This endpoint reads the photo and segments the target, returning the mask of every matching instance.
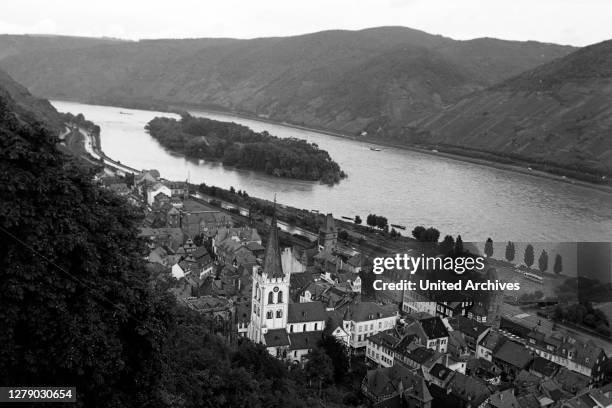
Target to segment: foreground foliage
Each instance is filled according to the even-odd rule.
[[[0,385],[77,386],[77,407],[304,407],[317,405],[316,390],[309,388],[302,369],[291,370],[269,355],[263,347],[247,342],[232,346],[210,332],[203,318],[177,306],[173,298],[151,285],[142,257],[143,246],[136,234],[141,215],[123,199],[95,185],[89,174],[56,149],[57,139],[44,126],[14,113],[11,99],[0,97],[0,293]]]

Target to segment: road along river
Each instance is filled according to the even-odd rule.
[[[144,131],[145,124],[156,116],[173,116],[167,113],[58,101],[51,102],[61,112],[81,113],[101,127],[101,146],[106,155],[136,169],[158,169],[164,178],[182,180],[189,178],[192,183],[203,182],[225,188],[233,187],[258,197],[272,199],[275,193],[282,204],[333,213],[335,217],[360,215],[364,219],[370,213],[387,216],[390,223],[404,225],[410,230],[416,225],[434,226],[444,234],[461,234],[465,241],[483,241],[489,236],[495,241],[612,241],[612,194],[591,188],[439,156],[421,153],[399,148],[379,147],[381,151],[373,151],[370,144],[311,131],[224,114],[191,110],[194,115],[243,124],[257,131],[267,130],[272,135],[305,139],[328,151],[349,177],[333,187],[317,183],[271,177],[265,174],[225,167],[217,162],[192,161],[166,150]]]

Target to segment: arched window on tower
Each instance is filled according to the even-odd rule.
[[[282,303],[283,301],[283,293],[284,292],[280,291],[278,293],[277,299],[277,303]]]
[[[271,290],[268,295],[268,304],[272,304],[273,302],[273,293]]]

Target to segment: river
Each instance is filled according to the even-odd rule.
[[[488,236],[497,242],[510,240],[534,242],[559,241],[612,241],[612,194],[591,188],[453,159],[396,148],[381,147],[381,151],[370,151],[371,144],[231,115],[192,110],[193,115],[243,124],[257,131],[267,130],[271,134],[281,137],[296,137],[316,143],[328,152],[349,176],[333,187],[316,183],[271,177],[264,174],[224,167],[219,163],[191,161],[167,151],[144,131],[145,124],[156,116],[177,116],[164,113],[61,101],[51,101],[60,112],[83,113],[85,117],[101,127],[101,145],[107,156],[138,169],[159,169],[163,178],[189,181],[248,191],[250,195],[272,200],[275,193],[280,203],[296,207],[334,213],[335,217],[360,215],[364,220],[369,213],[385,215],[391,223],[408,226],[408,233],[415,225],[434,226],[444,234],[462,235],[464,241],[484,241]]]

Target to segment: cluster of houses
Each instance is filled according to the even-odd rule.
[[[320,230],[317,245],[301,250],[290,248],[280,249],[275,217],[273,217],[269,237],[262,262],[253,268],[250,318],[246,332],[247,337],[256,342],[263,344],[272,355],[297,363],[303,362],[311,350],[316,347],[325,329],[344,343],[347,349],[359,349],[365,346],[368,336],[395,327],[399,311],[395,304],[385,305],[362,299],[360,269],[365,262],[361,254],[353,254],[345,259],[337,249],[337,230],[332,216],[328,215]]]
[[[612,388],[595,388],[603,382],[607,356],[603,349],[592,341],[584,341],[556,330],[554,324],[539,316],[529,314],[505,304],[483,304],[464,296],[451,301],[432,300],[428,295],[406,290],[400,303],[392,302],[385,304],[366,298],[362,291],[362,277],[372,268],[367,256],[338,245],[338,230],[330,213],[319,230],[317,241],[310,244],[281,248],[275,214],[271,220],[268,238],[264,244],[257,229],[235,222],[232,216],[218,207],[189,195],[186,183],[164,181],[155,170],[141,172],[130,184],[108,177],[100,179],[105,186],[147,209],[140,235],[148,244],[146,259],[176,279],[171,290],[185,306],[211,317],[215,329],[236,337],[245,337],[263,345],[271,355],[295,363],[303,363],[325,332],[339,339],[349,354],[363,356],[370,368],[362,381],[362,391],[375,407],[427,407],[444,406],[516,408],[567,407],[612,407]]]
[[[368,337],[365,353],[366,357],[375,367],[369,371],[362,384],[362,390],[376,407],[423,407],[440,406],[534,408],[543,407],[612,407],[612,387],[594,388],[603,383],[607,357],[602,347],[591,340],[582,340],[556,329],[553,323],[540,316],[528,313],[511,305],[503,304],[496,325],[486,321],[487,313],[470,313],[474,305],[467,299],[454,302],[433,302],[421,293],[418,299],[412,295],[404,306],[408,313],[403,314],[394,328]]]

